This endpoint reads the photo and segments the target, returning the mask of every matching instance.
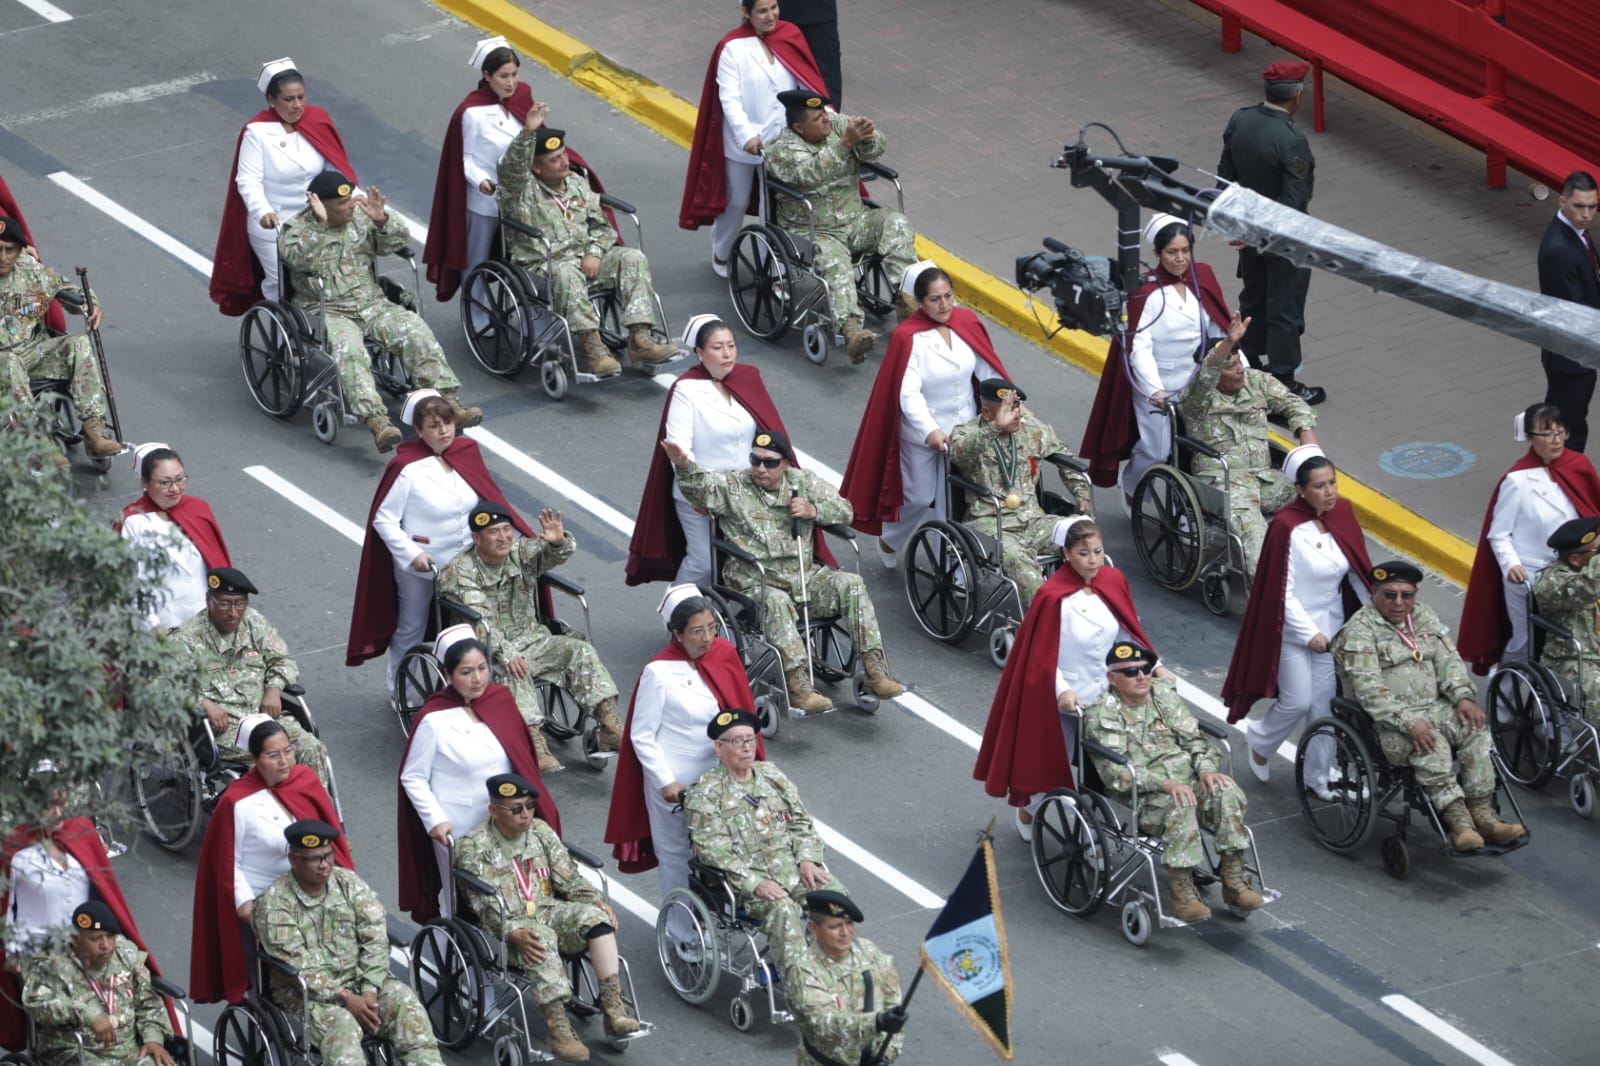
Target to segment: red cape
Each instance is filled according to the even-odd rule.
[[[83,867],[90,881],[91,894],[109,907],[123,930],[123,935],[149,955],[149,950],[141,937],[111,865],[111,861],[92,821],[82,816],[63,820],[50,835],[52,840]],[[17,1006],[21,997],[21,990],[14,974],[5,969],[5,945],[0,940],[0,1048],[20,1051],[26,1042],[26,1019]],[[0,887],[0,913],[9,917],[9,882],[12,860],[17,853],[41,840],[44,835],[38,826],[25,824],[17,826],[0,848],[0,874],[4,875],[5,885]],[[147,963],[154,974],[161,973],[152,955]],[[169,1002],[168,1011],[177,1032],[177,1016]]]
[[[1487,541],[1503,478],[1497,484],[1487,507],[1467,588],[1457,640],[1458,651],[1478,675],[1484,675],[1498,662],[1512,633],[1499,563]],[[1581,452],[1566,449],[1547,469],[1551,477],[1563,490],[1580,516],[1600,516],[1600,478],[1590,460]],[[1508,470],[1508,474],[1541,466],[1543,462],[1531,449]]]
[[[1269,527],[1222,692],[1230,724],[1245,718],[1257,700],[1276,696],[1279,659],[1284,622],[1290,535],[1297,526],[1316,518],[1313,508],[1298,498],[1275,513]],[[1364,534],[1348,501],[1341,497],[1322,520],[1341,549],[1352,571],[1342,591],[1347,619],[1360,605],[1349,583],[1354,578],[1371,590],[1368,576],[1372,566],[1366,550]]]
[[[915,335],[938,325],[920,309],[895,328],[874,384],[842,480],[840,493],[851,502],[854,512],[853,527],[868,534],[881,535],[883,522],[897,520],[904,501],[899,462],[900,389]],[[968,309],[956,307],[947,325],[1002,377],[1011,380],[979,317]]]
[[[275,112],[268,108],[256,114],[240,129],[231,165],[221,223],[213,257],[213,270],[210,283],[210,296],[224,315],[240,317],[255,303],[261,300],[262,269],[256,260],[248,239],[249,218],[245,204],[236,187],[238,156],[246,125],[277,120]],[[359,183],[339,134],[327,112],[319,107],[308,105],[295,127],[325,159],[353,182]]]
[[[612,851],[619,870],[625,873],[642,873],[658,865],[652,844],[644,791],[646,786],[642,769],[631,740],[631,728],[637,689],[637,681],[630,702],[617,760],[604,841],[614,845]],[[722,638],[717,638],[708,652],[698,660],[692,660],[676,641],[672,641],[650,661],[687,661],[693,664],[723,710],[736,709],[754,710],[754,700],[740,659],[734,645]],[[764,746],[758,734],[757,759],[765,759]]]
[[[1073,774],[1061,727],[1054,688],[1060,641],[1060,601],[1085,587],[1082,578],[1069,566],[1063,566],[1039,589],[1023,621],[999,683],[987,721],[974,773],[990,796],[1010,796],[1011,805],[1024,805],[1030,795],[1073,785]],[[1093,586],[1124,630],[1146,648],[1155,648],[1142,629],[1124,574],[1108,564],[1097,575]]]
[[[369,509],[347,645],[346,666],[356,666],[387,651],[397,623],[397,593],[389,550],[372,526],[373,517],[404,467],[434,455],[431,449],[419,440],[408,440],[399,445],[382,475]],[[507,509],[517,530],[527,538],[536,534],[505,499],[502,491],[488,471],[476,442],[458,435],[442,454],[479,497]]]
[[[4,214],[17,222],[22,228],[24,237],[28,245],[37,247],[30,230],[17,202],[2,178],[0,178],[0,214]],[[52,300],[46,318],[47,329],[61,333],[66,333],[65,314],[58,301]]]
[[[431,840],[405,792],[397,780],[398,864],[399,904],[420,925],[438,916],[441,886]],[[472,709],[489,728],[508,756],[514,770],[538,790],[537,815],[560,835],[561,827],[555,802],[539,773],[536,751],[510,689],[491,683]],[[462,706],[462,699],[448,686],[431,696],[417,715],[416,723],[433,711]],[[403,769],[410,747],[409,737],[399,766]]]
[[[727,207],[726,171],[723,138],[724,117],[717,85],[717,70],[721,53],[728,42],[757,35],[747,22],[721,38],[713,51],[703,84],[680,210],[679,227],[690,231],[714,222]],[[794,24],[780,20],[764,40],[780,63],[799,81],[814,92],[824,93],[824,81],[802,32]],[[753,186],[747,214],[759,214],[759,189]]]
[[[202,498],[186,495],[167,513],[197,548],[208,568],[228,567],[233,565],[218,522],[208,505]],[[155,513],[162,509],[146,494],[124,507],[122,514],[127,517],[137,513]],[[120,521],[115,527],[120,531]]]
[[[451,299],[458,289],[467,259],[467,192],[463,161],[462,116],[468,108],[496,104],[499,98],[481,79],[477,88],[467,95],[452,114],[441,150],[423,260],[428,281],[435,284],[437,299],[442,302]],[[534,97],[528,84],[519,82],[513,94],[504,104],[519,123],[524,122]],[[604,193],[604,186],[592,168],[569,145],[568,158],[586,171],[590,188],[597,193]]]
[[[1119,464],[1128,458],[1139,435],[1133,409],[1133,395],[1124,347],[1124,337],[1130,337],[1137,330],[1146,298],[1158,288],[1179,281],[1164,271],[1158,270],[1145,278],[1128,302],[1128,324],[1126,332],[1112,339],[1080,449],[1080,456],[1089,462],[1091,482],[1100,488],[1116,485]],[[1207,264],[1195,262],[1193,272],[1203,307],[1217,322],[1227,323],[1231,316],[1221,288],[1211,268]]]
[[[249,987],[249,974],[242,945],[234,893],[234,807],[242,800],[269,787],[254,768],[225,789],[211,815],[202,844],[195,876],[189,994],[194,1003],[241,1002]],[[312,769],[297,764],[284,782],[272,790],[294,819],[317,819],[343,829],[333,801]],[[355,870],[347,836],[341,836],[333,842],[336,863],[346,869]]]

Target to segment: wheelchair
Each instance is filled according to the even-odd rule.
[[[1568,798],[1574,812],[1585,819],[1594,816],[1596,783],[1600,778],[1600,732],[1584,717],[1583,660],[1578,658],[1578,676],[1568,677],[1539,662],[1548,641],[1559,640],[1577,646],[1573,633],[1539,614],[1530,594],[1529,626],[1534,652],[1529,661],[1502,664],[1488,680],[1487,709],[1494,747],[1501,761],[1501,772],[1509,780],[1527,789],[1539,789],[1560,773],[1568,776]]]
[[[1004,534],[1000,524],[1001,497],[963,475],[946,459],[946,495],[948,519],[931,519],[917,526],[907,544],[905,571],[906,596],[915,619],[929,638],[956,645],[981,628],[987,632],[989,657],[997,667],[1004,668],[1025,612],[1019,588],[1001,567]],[[954,516],[965,514],[968,494],[996,501],[993,534],[957,520]],[[1066,517],[1077,513],[1075,506],[1064,497],[1041,486],[1037,497],[1045,513]],[[1068,469],[1087,472],[1086,462],[1062,452],[1042,457],[1063,472]],[[1061,566],[1062,559],[1058,550],[1036,557],[1046,578]]]
[[[82,445],[81,419],[71,398],[71,379],[31,378],[29,382],[30,392],[43,414],[45,429],[67,455]],[[119,441],[124,440],[107,367],[102,351],[96,341],[94,355],[95,368],[108,402],[104,420],[109,433]],[[51,299],[81,314],[86,306],[81,290],[63,287]],[[109,473],[114,456],[97,457],[84,453],[96,473]],[[63,336],[50,330],[49,336]]]
[[[715,995],[724,972],[738,982],[738,990],[729,1001],[729,1020],[738,1031],[747,1033],[755,1023],[750,996],[765,998],[768,1020],[775,1025],[793,1021],[793,1014],[779,1006],[781,975],[767,955],[767,940],[760,921],[741,908],[724,872],[691,858],[689,862],[689,887],[669,890],[659,909],[656,926],[657,953],[665,977],[679,997],[691,1005],[703,1005]],[[668,925],[673,916],[693,931],[693,940],[679,942]]]
[[[360,420],[350,411],[339,384],[338,367],[327,349],[325,297],[319,280],[307,278],[296,279],[290,267],[279,258],[280,300],[260,300],[245,313],[240,326],[239,344],[242,369],[251,394],[264,413],[279,420],[290,420],[304,405],[311,404],[311,426],[318,440],[330,445],[335,443],[340,425],[357,425]],[[380,391],[396,399],[404,396],[415,387],[398,353],[369,338],[364,341],[374,383]],[[387,300],[421,315],[419,270],[414,251],[407,246],[395,254],[409,263],[412,273],[409,289],[380,272],[374,262],[374,274]],[[318,311],[313,315],[290,299],[298,286],[317,293]]]
[[[457,901],[453,917],[436,918],[423,927],[410,944],[410,981],[432,1023],[440,1048],[461,1052],[479,1036],[492,1037],[495,1066],[520,1066],[525,1062],[551,1062],[555,1056],[533,1046],[529,1017],[540,1017],[540,1010],[525,972],[511,961],[513,954],[508,942],[487,932],[462,900],[461,887],[469,888],[485,897],[505,918],[513,912],[494,886],[465,871],[455,869],[453,890]],[[572,992],[566,1010],[582,1020],[601,1015],[598,979],[586,952],[561,955]],[[601,860],[579,847],[566,845],[574,860],[594,871],[608,900],[610,895]],[[624,1002],[638,1019],[634,985],[626,959],[618,958]],[[606,1038],[613,1050],[622,1051],[633,1041],[649,1035],[655,1026],[639,1018],[640,1030],[627,1036]]]
[[[831,346],[843,346],[842,324],[833,320],[827,284],[814,269],[816,238],[815,209],[805,192],[764,174],[767,219],[776,219],[780,202],[789,201],[803,206],[807,217],[807,230],[796,234],[764,220],[745,225],[736,236],[729,256],[728,292],[739,319],[749,333],[760,340],[776,340],[792,327],[800,330],[806,359],[819,366],[826,361]],[[853,270],[861,312],[882,317],[893,309],[900,278],[888,278],[879,255],[870,252],[854,259]],[[861,162],[860,178],[867,182],[881,177],[893,183],[897,207],[903,214],[903,193],[896,170],[875,162]],[[880,206],[866,197],[863,202],[872,209]]]
[[[453,624],[470,623],[488,648],[492,646],[481,615],[464,605],[438,596],[436,580],[430,622],[423,641],[409,649],[402,657],[389,703],[403,732],[409,737],[415,717],[429,698],[448,685],[442,663],[434,657],[432,641],[439,631]],[[573,696],[554,682],[541,680],[535,682],[544,718],[543,731],[554,740],[563,742],[578,737],[588,767],[600,771],[615,758],[615,753],[599,751],[598,723],[582,709]],[[584,588],[556,574],[547,573],[538,577],[540,622],[553,634],[588,639],[590,616]],[[576,602],[584,617],[581,630],[557,618],[553,609],[553,592],[560,592]],[[503,685],[506,679],[497,667],[492,669],[492,680]]]
[[[193,1032],[190,1007],[185,990],[165,977],[150,972],[149,976],[152,988],[165,1002],[174,1008],[179,1020],[176,1032],[165,1040],[165,1047],[176,1063],[186,1066],[194,1066],[195,1058],[191,1040],[187,1034]],[[20,1001],[20,979],[14,974],[0,975],[0,999],[6,1000],[9,1006],[24,1017],[26,1025],[25,1043],[19,1050],[0,1049],[0,1062],[9,1066],[42,1066],[43,1062],[37,1051],[38,1043],[35,1019]],[[84,1032],[78,1030],[74,1035],[77,1045],[76,1066],[87,1066]]]
[[[173,853],[182,852],[194,838],[227,787],[250,770],[250,763],[241,756],[225,756],[207,718],[203,713],[183,738],[158,748],[135,747],[131,753],[130,783],[144,832],[160,847]],[[314,737],[319,734],[302,686],[295,684],[282,691],[282,712]],[[342,820],[330,757],[329,793]]]
[[[592,384],[603,380],[579,368],[573,334],[565,317],[554,312],[549,274],[514,264],[503,252],[507,228],[544,244],[546,264],[552,260],[550,242],[539,228],[503,216],[497,248],[485,261],[472,268],[461,281],[459,304],[462,327],[471,354],[485,373],[511,379],[531,364],[536,368],[544,393],[555,402],[564,399],[571,383]],[[588,295],[600,324],[600,335],[606,347],[626,362],[627,328],[621,320],[622,304],[616,289],[601,285],[591,288]],[[631,217],[635,232],[635,247],[642,250],[642,225],[633,204],[609,194],[600,194],[602,206]],[[653,293],[655,321],[651,329],[660,340],[671,337],[660,298]],[[685,357],[683,351],[669,361],[639,366],[647,376]],[[584,175],[584,169],[574,166],[573,173]]]
[[[758,718],[763,736],[769,740],[779,734],[782,720],[791,713],[781,656],[764,638],[759,621],[761,608],[754,598],[731,588],[699,585],[700,594],[711,606],[717,620],[718,634],[734,646],[739,655],[755,705],[751,708]]]
[[[1336,695],[1331,702],[1331,716],[1312,723],[1299,740],[1295,762],[1296,781],[1302,812],[1318,842],[1336,853],[1350,853],[1367,844],[1380,818],[1393,825],[1380,847],[1384,870],[1401,881],[1409,875],[1411,863],[1407,837],[1412,811],[1422,814],[1439,836],[1441,854],[1452,857],[1499,855],[1525,846],[1531,838],[1531,829],[1511,844],[1497,845],[1486,840],[1482,849],[1465,853],[1454,848],[1439,814],[1409,766],[1395,765],[1385,758],[1372,717],[1355,701]],[[1326,800],[1306,786],[1305,767],[1309,745],[1320,739],[1332,745],[1327,792],[1331,798]],[[1498,777],[1492,801],[1498,812],[1509,807],[1515,821],[1527,827],[1513,793],[1506,787],[1507,769],[1498,751],[1492,745],[1489,753]]]
[[[1164,912],[1157,868],[1163,849],[1160,835],[1140,831],[1137,818],[1137,788],[1127,801],[1108,793],[1090,755],[1124,766],[1128,759],[1080,735],[1074,769],[1077,787],[1049,791],[1034,815],[1031,850],[1036,873],[1051,903],[1060,911],[1087,919],[1105,905],[1120,907],[1120,927],[1124,938],[1137,947],[1146,944],[1155,928],[1178,928],[1190,924]],[[1219,880],[1220,858],[1211,832],[1201,829],[1206,862],[1195,870],[1195,884],[1202,891]],[[1253,874],[1261,895],[1269,905],[1282,894],[1268,887],[1252,831],[1246,828],[1251,842],[1243,858],[1246,874]],[[1221,755],[1224,767],[1232,760],[1226,730],[1204,718],[1197,718],[1198,726]],[[1251,912],[1230,906],[1233,917],[1245,921]]]

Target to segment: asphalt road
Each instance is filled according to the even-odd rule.
[[[833,830],[832,864],[869,915],[861,931],[894,954],[907,978],[938,902],[963,871],[977,833],[994,816],[1014,987],[1018,1062],[1553,1064],[1592,1061],[1591,995],[1600,922],[1590,828],[1566,810],[1560,790],[1523,799],[1537,840],[1506,860],[1446,861],[1417,833],[1410,881],[1390,880],[1373,849],[1352,859],[1331,855],[1311,840],[1292,799],[1290,764],[1277,759],[1271,785],[1246,784],[1268,879],[1284,898],[1251,920],[1159,933],[1141,950],[1125,943],[1109,910],[1085,922],[1054,912],[1038,886],[1027,851],[971,776],[974,750],[998,675],[979,640],[952,650],[917,633],[896,576],[864,563],[894,669],[917,696],[867,717],[851,709],[786,728],[770,754],[796,779],[817,818]],[[360,427],[349,427],[331,448],[314,440],[304,413],[285,425],[260,414],[238,372],[236,322],[217,315],[205,292],[233,136],[260,104],[252,82],[261,60],[291,53],[308,79],[309,99],[333,113],[364,184],[380,186],[405,215],[425,222],[444,122],[473,81],[465,60],[478,33],[416,0],[363,0],[301,12],[173,0],[157,16],[141,5],[75,0],[55,24],[16,0],[0,0],[0,69],[7,70],[0,161],[52,266],[86,265],[106,307],[105,337],[128,437],[169,442],[186,456],[191,490],[212,503],[239,564],[264,591],[255,601],[291,644],[333,756],[360,872],[393,904],[395,778],[403,738],[387,708],[379,663],[351,671],[342,665],[360,525],[383,462]],[[560,507],[580,549],[563,573],[588,588],[596,644],[624,691],[664,640],[654,610],[660,588],[625,589],[620,572],[664,391],[640,375],[549,402],[532,380],[497,381],[476,369],[461,342],[456,309],[432,302],[425,308],[472,400],[485,408],[491,466],[518,508]],[[674,228],[684,153],[578,90],[526,66],[536,94],[615,191],[640,205],[657,285],[674,325],[700,310],[728,311],[727,296],[706,265],[708,237]],[[725,1023],[726,993],[700,1009],[679,1003],[658,972],[648,918],[658,894],[649,875],[615,882],[637,897],[620,933],[655,1033],[626,1057],[669,1064],[792,1057],[793,1029],[764,1025],[741,1035]],[[792,339],[776,346],[742,341],[740,357],[760,367],[802,450],[842,470],[874,372],[836,357],[815,368]],[[1149,584],[1108,493],[1109,548],[1128,573],[1147,628],[1169,662],[1203,694],[1218,691],[1237,625]],[[117,869],[149,940],[174,977],[185,977],[193,861],[137,841]],[[1015,335],[996,333],[998,349],[1038,411],[1075,440],[1093,383]],[[953,1011],[930,993],[915,1001],[906,1062],[982,1061],[985,1052]],[[551,780],[571,840],[598,846],[611,781],[578,765]],[[108,519],[140,490],[126,458],[104,479],[77,467],[79,490]]]

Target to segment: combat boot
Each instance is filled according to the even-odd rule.
[[[902,291],[896,294],[895,303],[895,310],[898,321],[903,322],[918,310],[918,305],[915,299]]]
[[[397,428],[393,426],[385,414],[380,413],[363,418],[363,423],[373,435],[375,444],[380,453],[391,451],[401,442],[402,434]]]
[[[621,374],[621,364],[615,359],[607,348],[598,330],[586,330],[575,335],[581,346],[581,364],[584,372],[600,377],[607,377]]]
[[[629,359],[636,364],[660,363],[672,359],[680,350],[674,345],[656,340],[652,334],[650,326],[645,324],[633,324],[630,329],[627,351]]]
[[[862,658],[865,677],[865,689],[881,699],[897,697],[905,691],[903,686],[889,674],[882,648],[865,652]]]
[[[1171,897],[1173,915],[1180,920],[1191,923],[1209,920],[1212,916],[1211,910],[1200,897],[1194,883],[1192,868],[1169,868],[1169,889]]]
[[[1478,851],[1484,846],[1484,839],[1476,830],[1473,819],[1462,799],[1456,799],[1439,813],[1449,835],[1452,847],[1458,851]]]
[[[464,406],[459,400],[457,390],[441,390],[441,397],[450,405],[454,422],[458,429],[465,429],[477,426],[483,421],[483,413],[481,408]]]
[[[604,1028],[608,1037],[625,1037],[640,1031],[640,1023],[629,1014],[622,993],[620,975],[614,974],[599,982],[599,998],[601,1010],[604,1016]]]
[[[1486,842],[1498,845],[1511,844],[1526,833],[1525,825],[1503,822],[1493,808],[1491,797],[1481,797],[1467,800],[1467,806],[1473,822],[1480,835]]]
[[[597,735],[598,748],[602,752],[616,752],[620,746],[622,735],[622,728],[616,714],[616,702],[614,698],[607,698],[595,708],[594,715],[598,726]]]
[[[563,770],[564,766],[550,751],[547,739],[541,727],[534,726],[529,729],[536,751],[538,769],[542,775],[554,773]]]
[[[1252,911],[1265,905],[1265,899],[1250,886],[1244,867],[1242,853],[1238,851],[1223,852],[1221,856],[1220,872],[1223,885],[1223,900],[1226,905],[1245,911]]]
[[[110,435],[103,419],[98,417],[84,419],[81,427],[84,451],[90,456],[96,458],[108,458],[119,454],[123,449],[123,444]]]
[[[805,669],[798,668],[786,672],[786,678],[789,701],[792,709],[801,711],[804,716],[818,715],[834,710],[830,700],[815,691]]]
[[[842,331],[846,341],[846,350],[851,363],[858,364],[865,361],[877,338],[877,334],[864,328],[861,316],[853,316],[844,323]]]
[[[567,1015],[564,1000],[558,1000],[542,1006],[547,1029],[547,1044],[551,1052],[563,1062],[583,1062],[590,1058],[590,1051],[578,1038]]]

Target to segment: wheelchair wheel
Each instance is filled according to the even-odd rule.
[[[280,419],[292,417],[301,407],[304,386],[302,359],[290,313],[276,302],[264,301],[253,306],[247,311],[241,323],[239,340],[241,364],[247,385],[258,406],[268,415]]]
[[[744,227],[736,237],[730,253],[728,282],[730,299],[741,322],[750,333],[758,339],[769,340],[781,336],[790,324],[792,314],[791,287],[796,281],[793,256],[789,254],[786,241],[772,229],[761,224]]]
[[[446,918],[431,922],[421,930],[411,945],[409,970],[411,983],[423,1008],[427,1013],[440,1046],[450,1050],[461,1050],[471,1043],[481,1030],[482,1014],[479,987],[484,965],[478,954],[474,931],[459,920]]]
[[[656,926],[658,957],[664,974],[675,992],[685,1001],[694,1005],[704,1004],[714,995],[721,973],[720,946],[713,917],[705,903],[687,888],[673,888],[666,896],[659,911]],[[679,942],[671,933],[669,923],[673,918],[691,933],[688,939]]]
[[[1086,917],[1098,910],[1105,898],[1109,882],[1108,855],[1103,842],[1103,830],[1094,810],[1096,797],[1069,789],[1059,789],[1051,792],[1041,803],[1034,816],[1031,848],[1035,870],[1052,904],[1065,913]]]
[[[138,747],[134,749],[130,773],[135,800],[147,833],[160,847],[173,852],[182,851],[194,838],[200,825],[202,799],[201,766],[192,744],[185,738],[159,748]]]
[[[1171,466],[1156,465],[1147,470],[1136,486],[1133,494],[1132,519],[1135,545],[1138,555],[1157,582],[1174,591],[1186,590],[1197,579],[1203,558],[1205,522],[1197,496],[1185,475]]]
[[[336,442],[341,417],[338,402],[327,400],[315,404],[312,410],[311,421],[314,434],[321,443],[331,445]]]
[[[391,705],[403,732],[409,737],[415,717],[430,696],[444,687],[447,681],[437,660],[433,656],[429,645],[418,645],[405,653],[397,671],[395,689],[391,696]]]
[[[543,684],[538,687],[539,700],[544,717],[543,727],[545,732],[555,739],[564,741],[580,735],[583,731],[586,715],[573,696],[565,690],[553,684]]]
[[[1147,943],[1153,928],[1153,922],[1148,906],[1140,900],[1130,900],[1123,905],[1120,917],[1120,922],[1122,933],[1129,943],[1137,947]]]
[[[802,347],[808,361],[816,365],[821,365],[826,362],[829,352],[829,340],[830,328],[822,323],[813,322],[807,325],[802,333]]]
[[[1213,572],[1206,575],[1202,580],[1202,600],[1209,611],[1218,616],[1225,616],[1228,612],[1231,599],[1231,589],[1228,575],[1224,572]]]
[[[753,709],[761,724],[760,732],[765,739],[771,739],[777,736],[781,728],[782,712],[770,695],[764,693],[755,695]]]
[[[914,532],[906,552],[905,577],[908,602],[919,624],[930,637],[946,643],[956,643],[968,636],[975,626],[977,609],[977,575],[974,563],[976,554],[964,530],[949,522],[935,521],[920,526]]]
[[[270,1014],[251,1005],[248,1000],[242,1004],[233,1004],[225,1007],[216,1025],[213,1047],[213,1061],[219,1066],[285,1066],[284,1043]]]
[[[1493,742],[1503,760],[1506,776],[1516,783],[1530,789],[1540,788],[1554,775],[1561,754],[1560,727],[1548,685],[1537,667],[1520,663],[1498,668],[1489,684],[1487,713]]]
[[[548,397],[553,401],[560,402],[567,394],[569,382],[566,372],[558,357],[543,361],[539,365],[539,373],[541,386]]]
[[[1595,783],[1588,772],[1580,770],[1573,774],[1569,781],[1569,801],[1574,812],[1579,816],[1586,819],[1592,818],[1594,813],[1596,793]]]
[[[514,376],[527,364],[531,351],[528,306],[533,299],[518,268],[493,260],[486,260],[470,270],[462,281],[458,303],[463,331],[471,354],[481,368],[495,376],[509,378]]]
[[[1410,868],[1409,850],[1403,838],[1399,836],[1390,836],[1383,840],[1380,849],[1384,870],[1397,880],[1404,880],[1409,876]]]
[[[1365,739],[1339,719],[1327,718],[1316,721],[1302,736],[1296,752],[1295,771],[1302,812],[1319,842],[1334,852],[1350,852],[1364,845],[1370,837],[1376,821],[1375,795],[1378,785],[1375,760]],[[1333,799],[1325,800],[1306,786],[1305,771],[1308,749],[1313,742],[1331,744],[1327,790]]]
[[[884,269],[882,256],[869,255],[861,258],[856,264],[854,270],[858,299],[863,312],[881,316],[885,315],[893,310],[899,279],[890,279]]]
[[[993,664],[1003,670],[1013,647],[1017,633],[1017,627],[1009,625],[995,627],[990,631],[988,642],[989,655]]]
[[[520,1038],[509,1034],[503,1034],[494,1041],[492,1054],[494,1066],[523,1066],[525,1059]]]

